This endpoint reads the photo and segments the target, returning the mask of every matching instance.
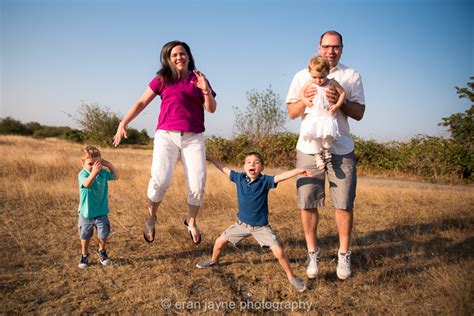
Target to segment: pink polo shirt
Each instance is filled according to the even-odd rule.
[[[148,85],[156,94],[160,96],[162,100],[160,108],[160,112],[156,129],[175,131],[199,133],[204,132],[204,97],[201,90],[196,87],[197,79],[196,75],[191,72],[187,77],[172,84],[164,84],[156,75]],[[213,96],[217,95],[211,88]]]

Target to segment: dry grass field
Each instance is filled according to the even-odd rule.
[[[103,157],[111,161],[121,170],[122,179],[109,184],[112,231],[107,250],[114,264],[104,267],[100,265],[96,255],[91,255],[91,267],[82,270],[78,268],[80,245],[76,230],[78,197],[77,174],[81,168],[79,154],[81,146],[57,140],[38,140],[22,137],[0,136],[0,153],[3,160],[0,173],[0,314],[118,313],[122,314],[248,313],[280,312],[286,314],[314,313],[321,314],[428,314],[473,315],[474,253],[474,187],[427,184],[419,182],[361,178],[358,185],[353,242],[353,278],[340,282],[335,275],[337,243],[333,212],[329,206],[322,209],[319,233],[322,252],[321,273],[317,279],[308,282],[309,290],[300,294],[290,287],[284,273],[269,250],[262,250],[254,240],[248,239],[236,247],[230,246],[223,252],[220,266],[207,270],[196,269],[195,264],[209,256],[215,239],[235,218],[236,200],[234,187],[214,166],[209,166],[206,199],[200,212],[199,223],[204,240],[198,247],[192,244],[182,224],[185,213],[186,197],[182,169],[178,167],[171,187],[161,205],[155,243],[145,244],[142,235],[151,150],[103,148]],[[294,178],[282,183],[270,193],[270,223],[279,233],[296,274],[308,281],[305,275],[305,243],[295,199]],[[91,245],[94,252],[98,245],[95,239]],[[271,175],[279,170],[266,170]]]

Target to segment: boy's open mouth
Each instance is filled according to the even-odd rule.
[[[249,171],[250,173],[254,173],[255,172],[255,168],[250,168]]]

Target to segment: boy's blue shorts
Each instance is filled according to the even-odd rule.
[[[98,238],[102,240],[106,239],[110,233],[110,224],[109,220],[108,215],[105,215],[92,218],[88,218],[84,217],[79,213],[78,222],[78,230],[79,236],[81,240],[87,240],[91,239],[93,232],[94,227],[96,227]]]

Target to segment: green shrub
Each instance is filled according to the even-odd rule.
[[[80,130],[74,129],[64,133],[63,138],[69,141],[77,143],[81,143],[85,140],[85,136],[83,132]]]
[[[46,126],[41,126],[41,127],[35,130],[34,131],[32,136],[38,138],[59,137],[63,137],[65,133],[71,131],[71,127],[66,127]]]
[[[419,135],[406,142],[392,142],[379,143],[374,140],[365,140],[353,135],[355,143],[355,153],[358,166],[371,172],[408,174],[435,181],[443,180],[452,181],[457,181],[461,179],[472,181],[472,173],[474,160],[472,152],[453,140],[423,135]],[[207,154],[214,157],[227,164],[241,166],[246,154],[251,151],[258,151],[265,157],[267,166],[289,169],[295,167],[296,157],[296,145],[299,135],[292,133],[281,133],[262,138],[256,141],[245,135],[239,135],[229,140],[214,136],[206,138],[206,148]]]
[[[258,142],[253,140],[253,136],[239,135],[230,140],[219,137],[213,136],[206,138],[206,148],[207,154],[216,158],[224,163],[241,166],[247,153],[252,151],[256,151],[262,154],[266,161],[266,165],[277,167],[289,167],[294,166],[296,155],[295,149],[298,136],[297,134],[284,132],[261,138]]]
[[[122,139],[122,144],[132,144],[145,145],[149,144],[151,140],[146,130],[144,129],[140,132],[137,130],[132,128],[128,128],[130,129],[127,129],[127,138]]]

